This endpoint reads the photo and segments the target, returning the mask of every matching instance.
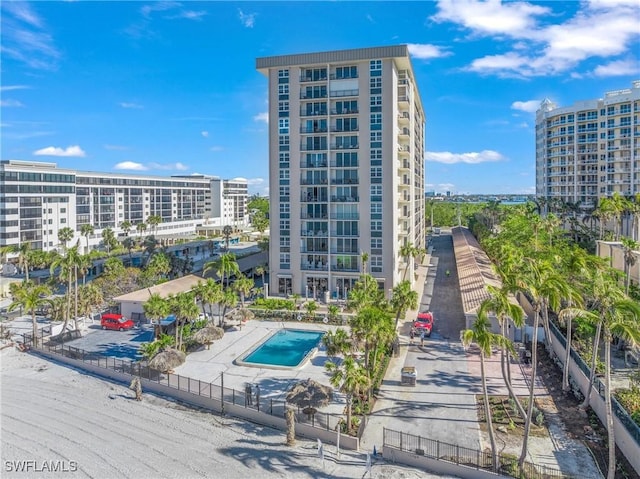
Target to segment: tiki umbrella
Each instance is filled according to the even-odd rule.
[[[186,359],[186,354],[176,349],[170,348],[162,351],[155,355],[149,362],[149,366],[154,369],[164,372],[169,372],[178,366],[184,363]]]
[[[306,409],[309,415],[313,414],[317,408],[323,407],[329,404],[333,397],[333,388],[323,385],[312,379],[307,379],[296,384],[287,394],[286,401]]]
[[[254,318],[255,316],[253,312],[248,309],[244,308],[240,308],[235,310],[228,315],[229,318],[236,321],[246,321]]]
[[[221,339],[224,335],[224,330],[218,326],[209,325],[199,330],[193,335],[193,339],[198,343],[207,345],[207,349],[209,349],[211,344],[215,341]]]

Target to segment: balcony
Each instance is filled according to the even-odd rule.
[[[315,262],[301,261],[300,268],[301,266],[301,270],[310,271],[328,271],[328,264],[326,263]]]
[[[334,185],[345,185],[343,184],[355,185],[359,184],[359,182],[358,178],[332,178],[331,180],[331,184]]]
[[[310,194],[311,193],[307,194],[302,193],[300,201],[302,202],[313,203],[325,203],[328,201],[328,197],[326,195],[322,195],[318,196]]]
[[[352,108],[350,109],[340,109],[342,110],[335,109],[331,109],[331,114],[334,115],[351,115],[360,113],[358,108]]]
[[[355,232],[345,232],[339,233],[335,230],[331,230],[331,236],[334,237],[359,237],[359,233],[357,231]]]
[[[303,219],[323,220],[327,220],[328,216],[326,212],[322,213],[315,213],[301,212],[301,214],[300,218]]]
[[[315,230],[302,230],[301,232],[301,236],[306,237],[325,237],[329,236],[327,231]]]
[[[300,133],[304,133],[308,134],[315,133],[326,133],[328,129],[327,128],[326,126],[322,127],[315,127],[311,128],[303,127],[300,128]]]
[[[398,114],[398,119],[401,123],[405,123],[409,122],[410,118],[410,114],[407,112],[402,112]]]
[[[352,144],[346,143],[348,144],[333,144],[331,145],[331,149],[355,149],[359,148],[359,146],[356,142],[356,144]]]
[[[330,216],[331,220],[359,220],[359,213],[342,213],[332,212]]]
[[[301,117],[310,116],[314,116],[312,117],[319,116],[325,116],[327,115],[327,111],[326,109],[314,110],[308,110],[304,108],[300,110],[300,115]]]
[[[356,196],[355,197],[349,196],[350,197],[345,196],[332,196],[331,199],[332,202],[358,202],[360,197]]]
[[[405,159],[400,161],[399,160],[399,164],[398,168],[401,169],[405,170],[409,170],[411,169],[411,165],[409,161]]]
[[[320,99],[327,98],[327,93],[326,91],[320,92],[311,92],[301,91],[300,94],[300,99]]]
[[[312,253],[327,254],[328,250],[326,246],[323,248],[319,247],[317,248],[310,247],[312,248],[308,248],[304,246],[300,249],[301,253]]]
[[[332,264],[332,268],[331,266],[332,271],[349,272],[358,272],[359,268],[357,264],[343,264],[335,263],[337,264]]]
[[[324,161],[312,161],[302,160],[300,164],[301,169],[302,168],[325,168],[328,166],[328,162],[326,160]]]
[[[410,132],[409,128],[403,128],[398,130],[398,136],[405,137],[409,137],[410,133]]]
[[[355,127],[351,126],[347,127],[348,128],[343,127],[333,126],[331,128],[331,132],[355,132],[359,131],[359,127],[356,125]]]
[[[359,90],[357,89],[352,89],[348,90],[339,90],[331,91],[330,94],[331,97],[339,97],[358,96],[359,94]]]
[[[328,149],[327,148],[326,144],[314,145],[301,144],[300,146],[300,150],[303,151],[325,151]]]
[[[327,178],[303,178],[299,181],[301,185],[326,185],[328,182]]]
[[[299,80],[301,83],[314,82],[326,81],[327,79],[327,75],[325,74],[323,75],[306,75],[300,76]]]

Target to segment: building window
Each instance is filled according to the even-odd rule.
[[[290,154],[287,152],[280,152],[279,155],[279,163],[280,161],[279,167],[282,168],[289,168],[290,166],[290,162],[289,164],[290,158]]]
[[[279,190],[280,201],[289,201],[290,191],[290,187],[288,186],[281,186],[280,185]]]
[[[371,249],[382,249],[383,245],[383,242],[382,238],[371,238],[370,243]]]
[[[378,77],[374,77],[370,78],[370,93],[371,95],[380,94],[382,93],[382,78]]]
[[[280,267],[284,269],[289,269],[290,261],[290,254],[288,253],[280,253]]]
[[[372,255],[371,254],[370,259],[371,272],[382,272],[382,256],[380,255]]]
[[[284,247],[285,248],[290,247],[290,237],[288,236],[281,236],[279,241],[280,243],[280,247]]]
[[[382,114],[380,113],[372,113],[370,116],[370,129],[373,130],[381,130],[382,128]]]
[[[290,203],[280,203],[279,210],[281,215],[284,214],[289,214],[290,212]]]
[[[278,78],[283,79],[289,79],[289,71],[288,69],[278,70]]]
[[[370,134],[370,148],[381,148],[382,146],[382,132],[380,131],[371,131]]]
[[[289,102],[287,101],[279,101],[278,105],[279,111],[280,112],[290,111],[289,110]]]
[[[279,150],[282,151],[289,151],[289,136],[287,135],[280,135],[279,138]]]
[[[372,215],[377,214],[382,214],[382,203],[378,202],[372,202],[370,205],[370,211]]]
[[[337,79],[341,79],[358,78],[358,73],[357,66],[346,66],[344,67],[336,67],[336,71],[335,78]]]
[[[288,219],[282,219],[279,221],[280,229],[281,231],[286,230],[286,231],[290,230],[290,220]]]
[[[279,178],[288,180],[290,177],[290,171],[287,169],[282,169],[280,170],[279,171]]]
[[[279,134],[282,135],[287,135],[289,132],[289,119],[287,118],[280,118],[279,121]]]
[[[281,94],[289,94],[289,84],[282,84],[278,85],[278,93]]]
[[[383,222],[381,221],[371,221],[371,231],[382,231],[383,229]]]

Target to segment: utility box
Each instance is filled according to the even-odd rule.
[[[416,385],[417,374],[415,366],[406,366],[401,369],[401,385],[414,386]]]

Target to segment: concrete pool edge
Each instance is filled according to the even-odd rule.
[[[322,334],[317,344],[321,343],[321,338],[328,332],[321,329],[311,329],[289,328],[285,327],[271,331],[266,337],[255,343],[238,357],[232,361],[233,365],[263,369],[286,370],[292,371],[300,369],[307,364],[310,359],[316,355],[319,350],[319,345],[313,348],[301,359],[299,363],[293,366],[276,365],[265,363],[245,362],[246,358],[251,355],[274,336],[283,330],[308,333],[315,333]]]

